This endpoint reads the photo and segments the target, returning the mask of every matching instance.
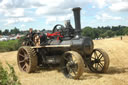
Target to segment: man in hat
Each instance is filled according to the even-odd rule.
[[[32,41],[33,43],[33,38],[35,34],[35,31],[34,33],[32,27],[31,29],[30,27],[29,32],[24,39],[24,43],[23,41],[22,45],[33,45],[33,44]]]
[[[29,34],[28,32],[27,37],[32,38],[35,33],[34,33],[32,28],[29,29]]]

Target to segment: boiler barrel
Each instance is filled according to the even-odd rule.
[[[91,54],[93,50],[94,47],[92,39],[88,38],[89,37],[85,37],[83,38],[75,39],[64,41],[62,41],[60,45],[71,45],[71,50],[75,50],[86,54],[87,55]]]

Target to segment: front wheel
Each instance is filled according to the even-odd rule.
[[[17,60],[18,66],[20,70],[26,72],[26,73],[30,73],[35,71],[37,66],[37,58],[35,50],[28,46],[23,46],[19,48],[17,56]]]
[[[82,74],[84,71],[84,62],[80,54],[74,51],[69,51],[65,53],[63,57],[63,58],[62,62],[63,60],[62,64],[63,62],[62,66],[63,64],[62,68],[64,75],[68,78],[78,79]]]
[[[90,60],[88,65],[89,69],[93,72],[99,73],[103,73],[107,72],[109,66],[109,62],[110,62],[108,54],[102,49],[101,49],[97,48],[99,49],[94,49],[90,57]]]

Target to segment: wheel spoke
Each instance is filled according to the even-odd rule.
[[[104,62],[104,60],[100,60],[100,62]]]
[[[96,62],[94,65],[96,69]]]
[[[27,56],[26,61],[29,61],[29,57],[28,58]]]
[[[96,71],[98,68],[98,63],[96,63]]]
[[[101,59],[103,55],[100,53],[99,57],[98,57],[98,59]],[[102,56],[101,55],[102,55]]]
[[[98,56],[98,59],[102,58],[101,54],[102,56],[101,52]]]
[[[103,67],[104,65],[100,62],[99,64]]]
[[[92,57],[90,58],[94,59],[96,58]]]
[[[19,56],[24,57],[24,55],[19,53]]]
[[[27,62],[24,64],[26,65],[26,69],[30,67],[29,66]]]
[[[26,65],[24,64],[25,65],[21,68],[24,70],[25,70]]]
[[[99,62],[98,64],[102,69],[103,67]]]
[[[21,63],[25,62],[25,60],[21,60],[21,61],[18,62]]]
[[[97,58],[98,57],[96,52],[94,52],[95,58],[96,60]]]
[[[74,74],[75,76],[76,74],[76,73],[71,67],[71,69]]]
[[[73,63],[76,64],[79,62],[76,60],[72,60]]]
[[[24,49],[22,49],[23,54],[25,55],[26,53]]]
[[[65,60],[68,61],[69,61],[68,58],[64,57]]]

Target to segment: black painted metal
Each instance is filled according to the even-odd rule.
[[[80,16],[80,12],[81,8],[79,7],[74,8],[72,9],[74,14],[75,26],[76,31],[77,35],[81,36],[81,29]]]
[[[65,26],[59,24],[55,25],[53,29],[53,33],[58,32],[60,32],[63,37],[58,40],[57,37],[59,36],[54,36],[51,38],[47,38],[47,37],[44,33],[40,39],[41,40],[40,44],[41,46],[37,47],[39,46],[31,47],[37,49],[38,49],[37,52],[40,61],[42,60],[43,63],[48,63],[49,61],[50,65],[52,63],[58,63],[59,61],[61,62],[58,56],[62,56],[65,52],[70,51],[75,51],[82,55],[81,56],[85,57],[87,55],[91,55],[92,51],[93,51],[94,45],[92,39],[91,39],[88,37],[82,37],[81,34],[81,27],[80,16],[80,12],[81,8],[79,7],[77,7],[72,9],[74,14],[75,25],[75,29],[73,29],[72,24],[71,26],[69,19],[66,23],[66,27],[63,27]],[[59,26],[61,28],[56,28]],[[68,46],[65,46],[66,45]],[[43,59],[40,59],[41,58]]]

